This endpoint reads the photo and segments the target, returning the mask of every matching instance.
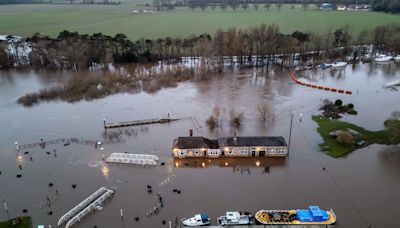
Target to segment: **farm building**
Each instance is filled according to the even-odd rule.
[[[334,5],[330,3],[324,3],[320,5],[320,10],[334,10]]]
[[[223,137],[216,140],[212,140],[202,137],[179,137],[174,140],[172,148],[173,157],[179,158],[200,157],[216,158],[221,157],[261,157],[265,156],[278,157],[283,157],[287,156],[287,145],[283,137],[270,137],[262,136],[260,137]]]

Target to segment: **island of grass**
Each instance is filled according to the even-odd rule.
[[[27,216],[23,217],[20,217],[6,221],[2,222],[0,222],[0,228],[32,228],[32,221],[31,217]]]
[[[373,144],[377,144],[392,145],[400,143],[400,120],[396,119],[389,119],[384,122],[385,129],[378,131],[369,131],[363,128],[353,124],[342,121],[337,120],[333,120],[320,116],[313,116],[312,118],[319,126],[317,130],[322,137],[324,141],[320,146],[322,150],[326,151],[328,155],[336,158],[341,157],[357,149]],[[332,133],[337,131],[348,132],[357,132],[357,137],[350,143],[346,143],[341,141],[334,137],[332,137]]]

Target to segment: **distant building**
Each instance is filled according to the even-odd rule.
[[[279,157],[284,157],[288,155],[286,140],[282,137],[267,137],[263,136],[261,137],[224,137],[217,140],[212,140],[202,137],[179,137],[174,140],[172,148],[173,157],[179,158],[202,157],[212,158],[225,157],[260,157],[264,156]]]
[[[334,5],[330,3],[324,3],[320,5],[320,10],[334,10]]]
[[[346,6],[344,5],[337,5],[336,8],[338,11],[342,11],[346,10]]]

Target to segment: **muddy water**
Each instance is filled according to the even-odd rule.
[[[338,216],[337,227],[367,227],[366,222],[375,227],[399,227],[395,219],[400,201],[400,147],[375,145],[357,151],[343,158],[333,159],[319,152],[318,145],[322,140],[316,131],[316,124],[311,121],[311,116],[316,113],[322,98],[340,99],[354,104],[360,115],[355,116],[345,116],[344,120],[375,130],[382,129],[384,120],[394,111],[400,109],[400,91],[384,89],[382,85],[400,78],[399,66],[387,65],[361,64],[340,70],[297,72],[298,77],[304,81],[312,81],[323,85],[353,90],[354,94],[350,96],[307,88],[294,84],[286,72],[275,68],[266,76],[263,72],[244,71],[227,73],[206,81],[184,82],[173,88],[166,88],[156,93],[118,94],[97,100],[72,103],[58,102],[42,103],[29,109],[15,104],[18,97],[62,81],[68,74],[37,72],[0,72],[0,197],[6,200],[11,216],[22,215],[22,210],[26,208],[36,224],[51,224],[54,228],[60,216],[100,187],[105,186],[116,190],[116,194],[106,205],[104,209],[85,218],[77,227],[165,227],[161,221],[174,221],[201,212],[208,213],[212,219],[229,210],[243,210],[253,212],[265,208],[304,208],[310,205],[319,205],[323,208],[333,208]],[[172,141],[175,137],[188,135],[188,129],[192,127],[195,135],[212,137],[232,135],[228,122],[230,108],[244,113],[244,121],[237,135],[281,135],[288,139],[290,116],[294,113],[292,149],[288,159],[259,159],[195,160],[189,161],[173,160],[170,155]],[[149,153],[158,155],[166,165],[146,168],[122,165],[107,165],[103,163],[101,152],[92,146],[72,144],[68,146],[56,145],[26,150],[29,154],[17,158],[14,148],[15,140],[22,144],[55,138],[72,137],[97,140],[118,135],[127,142],[104,146],[104,156],[117,152]],[[109,122],[166,116],[169,110],[173,117],[183,117],[183,120],[169,124],[146,126],[104,131],[102,124],[103,117]],[[216,104],[225,112],[223,128],[217,132],[210,132],[205,126],[204,121]],[[275,119],[264,124],[258,121],[256,108],[259,103],[267,99],[274,105]],[[147,192],[148,184],[164,198],[165,206],[160,213],[147,219],[146,214],[156,205],[155,195]],[[0,221],[7,218],[5,211],[1,210]],[[45,204],[48,195],[52,202],[50,208]],[[124,213],[124,221],[120,217],[120,208]],[[179,189],[181,194],[174,193],[172,189]],[[16,174],[22,174],[22,178],[16,178]],[[304,113],[300,121],[299,113]],[[49,187],[50,181],[55,186]],[[135,217],[141,218],[137,223]]]

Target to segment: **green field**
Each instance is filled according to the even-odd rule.
[[[0,228],[31,228],[32,226],[32,221],[31,217],[22,217],[20,221],[20,223],[13,225],[13,222],[11,220],[3,222],[0,222]]]
[[[204,12],[199,9],[192,11],[187,8],[179,8],[171,12],[158,12],[143,14],[135,14],[130,11],[143,7],[136,4],[147,1],[135,0],[131,1],[125,0],[123,4],[114,6],[110,5],[49,4],[31,5],[14,5],[0,6],[0,34],[11,34],[27,36],[37,32],[47,35],[55,36],[64,29],[81,33],[91,33],[100,32],[111,35],[118,33],[123,33],[133,40],[141,38],[182,37],[192,34],[197,34],[206,32],[213,33],[219,28],[239,27],[244,28],[265,23],[274,23],[279,24],[283,33],[290,33],[296,30],[324,32],[331,28],[335,28],[348,24],[352,25],[353,33],[357,33],[364,29],[370,29],[376,26],[395,22],[400,23],[400,16],[388,14],[371,12],[321,11],[317,10],[315,6],[305,11],[297,4],[293,10],[290,5],[285,5],[280,12],[273,4],[269,12],[261,5],[257,12],[251,5],[248,10],[240,8],[235,11],[229,9],[224,12],[218,8],[214,12],[210,7]]]

